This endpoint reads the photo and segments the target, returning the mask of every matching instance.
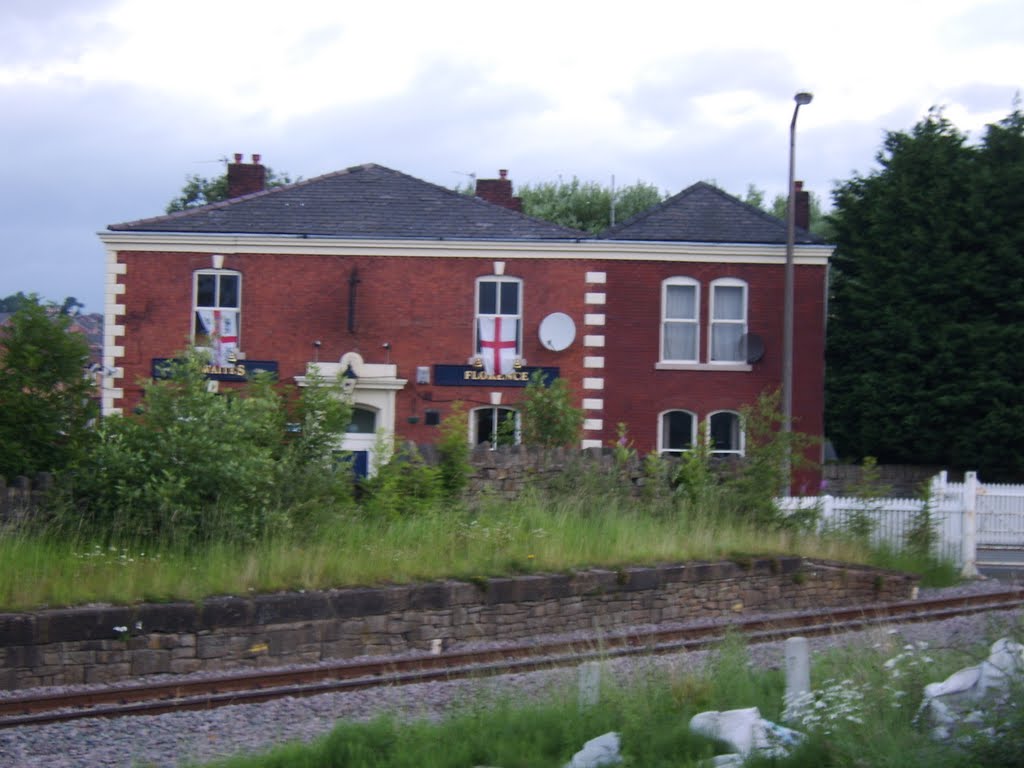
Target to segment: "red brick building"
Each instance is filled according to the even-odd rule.
[[[112,226],[100,236],[107,250],[106,367],[115,373],[104,380],[104,409],[108,414],[132,409],[142,397],[138,381],[152,375],[157,364],[192,343],[212,350],[211,380],[230,382],[261,368],[275,370],[282,381],[303,383],[310,364],[317,363],[324,375],[345,377],[358,413],[345,447],[369,451],[376,429],[418,442],[433,442],[438,422],[458,400],[469,408],[467,436],[473,443],[493,438],[500,420],[515,419],[525,380],[535,368],[566,379],[586,416],[583,446],[604,445],[615,439],[617,423],[625,423],[638,450],[680,451],[692,444],[700,424],[708,424],[717,451],[743,454],[744,438],[738,410],[781,382],[785,224],[703,182],[596,237],[521,215],[506,176],[478,183],[478,197],[469,197],[374,164],[359,166],[287,186],[263,190],[263,166],[237,158],[228,168],[233,197],[224,203]],[[826,280],[831,247],[801,228],[797,232],[795,256],[794,428],[822,436]]]

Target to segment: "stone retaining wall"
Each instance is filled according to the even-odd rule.
[[[732,562],[704,562],[540,575],[300,593],[210,598],[202,602],[73,608],[0,615],[0,689],[11,690],[36,686],[115,682],[154,674],[223,671],[428,650],[437,639],[447,648],[466,642],[519,640],[535,636],[585,630],[613,631],[634,625],[695,620],[777,610],[795,610],[907,599],[916,577],[888,571],[790,557]]]

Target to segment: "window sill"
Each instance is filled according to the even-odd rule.
[[[744,372],[748,372],[752,370],[752,365],[743,363],[683,363],[659,362],[654,365],[656,370],[710,371]]]

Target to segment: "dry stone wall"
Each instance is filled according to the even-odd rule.
[[[429,651],[436,640],[446,648],[482,641],[514,641],[541,635],[557,635],[581,630],[611,632],[637,625],[700,620],[761,612],[885,602],[908,598],[915,580],[914,576],[856,566],[786,557],[735,562],[696,562],[614,570],[590,569],[568,574],[548,574],[311,592],[211,598],[202,602],[70,608],[0,615],[0,689],[12,690],[37,686],[113,682],[159,674],[227,671],[375,655]]]

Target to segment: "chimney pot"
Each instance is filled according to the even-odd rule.
[[[259,154],[253,154],[252,156],[252,160],[253,164],[259,164],[261,159],[261,155]]]
[[[241,163],[243,157],[242,153],[235,153],[234,156],[234,162],[237,163]]]
[[[507,169],[500,169],[499,172],[499,177],[502,179],[506,179],[508,173]]]

